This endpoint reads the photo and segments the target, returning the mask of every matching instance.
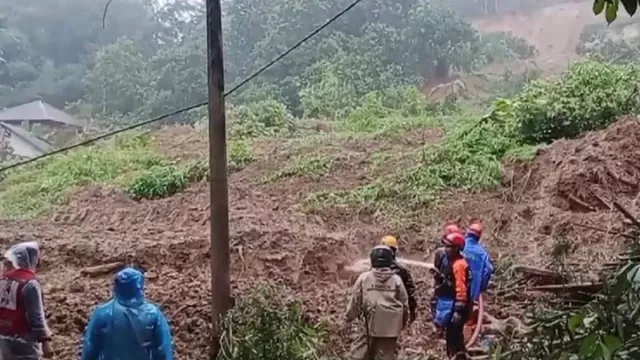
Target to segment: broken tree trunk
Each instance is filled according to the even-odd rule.
[[[557,284],[558,283],[565,283],[565,276],[562,274],[551,270],[529,266],[521,265],[517,265],[512,267],[513,271],[521,273],[528,277],[539,277],[543,281],[538,281],[540,282]]]
[[[629,219],[636,228],[640,229],[640,221],[639,221],[627,210],[619,203],[615,201],[613,203],[614,207],[620,211],[627,219]]]
[[[576,293],[581,292],[583,293],[594,294],[602,290],[603,286],[603,283],[584,283],[580,284],[570,284],[548,285],[537,286],[531,287],[526,290],[531,291],[538,291],[556,293]]]
[[[85,268],[80,271],[81,275],[97,276],[112,272],[120,269],[124,267],[124,263],[120,262],[114,262],[112,263],[104,264]]]

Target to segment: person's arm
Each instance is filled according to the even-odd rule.
[[[409,299],[407,291],[401,279],[398,276],[398,285],[396,289],[397,294],[396,295],[403,306],[403,327],[406,326],[410,319]]]
[[[361,314],[362,310],[362,285],[364,277],[367,273],[363,273],[357,278],[356,282],[351,290],[351,295],[346,315],[346,320],[351,321],[357,318]]]
[[[493,262],[489,254],[487,252],[485,259],[482,283],[482,289],[481,289],[483,292],[487,290],[492,277],[494,273],[495,269],[493,265]]]
[[[405,267],[400,267],[400,274],[407,293],[408,299],[408,303],[410,318],[411,321],[415,320],[416,316],[417,302],[415,298],[415,290],[416,288],[414,283],[410,272]]]
[[[171,333],[169,324],[167,320],[162,311],[158,308],[158,322],[154,330],[154,347],[152,353],[152,360],[173,360],[173,341]]]
[[[455,291],[455,311],[460,312],[461,316],[467,306],[468,298],[468,291],[469,291],[467,282],[468,270],[466,262],[461,260],[459,260],[454,262],[453,267],[453,272],[455,284],[454,283]]]
[[[25,304],[26,315],[31,332],[37,342],[43,343],[49,341],[52,335],[51,331],[48,326],[45,318],[43,300],[41,284],[36,280],[30,280],[24,286],[22,292]]]
[[[102,326],[102,317],[99,309],[95,309],[91,315],[85,331],[82,350],[81,360],[98,360],[102,351],[102,335],[101,330]]]

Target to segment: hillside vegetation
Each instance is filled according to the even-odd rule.
[[[407,86],[368,93],[359,102],[360,106],[339,108],[345,117],[324,123],[331,129],[328,133],[305,129],[310,120],[296,118],[279,102],[270,99],[230,108],[229,133],[231,140],[228,151],[229,171],[241,170],[261,156],[253,146],[279,139],[280,149],[293,155],[286,166],[264,175],[261,181],[272,183],[291,177],[319,178],[347,164],[350,160],[340,153],[317,151],[334,139],[389,140],[410,143],[402,149],[382,149],[368,156],[369,172],[389,167],[392,171],[371,178],[362,185],[355,188],[321,190],[307,195],[301,202],[308,210],[329,210],[336,206],[358,209],[373,213],[383,208],[389,210],[400,206],[423,207],[436,200],[438,192],[450,188],[472,190],[497,188],[502,180],[502,162],[506,157],[531,158],[535,152],[535,147],[558,138],[571,138],[588,131],[603,129],[622,115],[635,112],[640,104],[636,95],[639,70],[631,65],[611,66],[595,61],[585,60],[572,66],[566,75],[555,81],[534,81],[513,98],[496,100],[485,116],[474,115],[473,110],[456,107],[455,103],[440,105],[428,102],[418,88]],[[208,171],[207,158],[197,158],[187,163],[178,163],[163,156],[161,149],[148,134],[122,137],[105,145],[88,148],[10,172],[3,181],[4,191],[0,192],[0,208],[3,216],[19,217],[37,214],[60,201],[76,187],[93,183],[112,184],[125,190],[133,199],[167,197],[184,188],[187,183],[203,179]],[[437,135],[435,139],[415,138],[414,134],[426,131]]]
[[[524,40],[505,33],[479,34],[460,13],[471,16],[536,5],[527,1],[490,11],[484,2],[403,0],[392,6],[377,0],[366,2],[290,56],[227,99],[232,268],[237,304],[225,319],[222,360],[271,359],[338,359],[346,349],[351,336],[341,323],[345,289],[352,284],[344,267],[363,255],[382,233],[402,234],[402,251],[409,257],[426,258],[441,223],[465,216],[483,216],[488,222],[488,243],[503,274],[517,259],[544,267],[556,248],[568,243],[573,252],[565,256],[579,263],[575,271],[588,271],[623,246],[616,238],[571,227],[575,218],[592,222],[615,219],[601,193],[636,195],[638,119],[620,116],[638,113],[640,69],[630,60],[612,64],[607,48],[598,48],[599,56],[573,63],[564,75],[553,80],[528,76],[517,79],[507,70],[503,79],[484,83],[492,92],[478,102],[458,78],[488,65],[521,61],[536,56],[538,51]],[[56,311],[51,321],[61,348],[56,355],[65,360],[76,356],[84,324],[93,303],[108,298],[112,275],[85,276],[80,269],[113,260],[136,265],[147,270],[149,298],[164,305],[174,330],[179,359],[203,359],[207,354],[210,317],[208,164],[205,108],[177,115],[158,128],[141,130],[0,173],[0,243],[5,246],[17,239],[37,237],[48,257],[43,265],[47,297]],[[0,0],[1,13],[16,15],[0,17],[0,106],[10,106],[38,97],[92,120],[100,132],[206,99],[204,10],[197,3],[126,0],[113,3],[101,31],[102,1],[55,0],[51,8]],[[224,2],[226,80],[228,87],[246,77],[346,5],[347,1],[276,0],[267,2],[239,0]],[[597,315],[598,309],[587,308],[557,317],[562,326],[571,323],[570,346],[554,348],[554,355],[592,360],[611,359],[617,348],[633,355],[632,338],[607,331],[618,312],[596,325],[586,320]],[[424,315],[404,335],[402,355],[426,359],[441,355]],[[540,352],[560,329],[551,325],[549,332],[537,332],[537,340],[518,342],[517,354],[533,360],[548,359]],[[522,311],[523,305],[507,301],[488,305],[494,312]],[[612,299],[627,311],[635,302],[624,298],[637,294],[627,288]],[[446,94],[439,102],[424,94],[433,84],[443,86]],[[427,304],[427,286],[421,281],[419,303]],[[624,325],[622,332],[637,330],[637,326]],[[429,276],[417,269],[416,279]]]

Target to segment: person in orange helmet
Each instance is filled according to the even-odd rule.
[[[445,330],[447,356],[452,359],[466,355],[466,349],[464,337],[464,325],[468,318],[472,307],[470,291],[471,273],[469,266],[462,254],[465,244],[464,236],[456,231],[445,236],[442,242],[445,247],[446,257],[440,262],[438,270],[442,281],[435,291],[436,303],[436,310],[434,316],[434,323]]]
[[[484,227],[480,221],[474,221],[467,229],[465,237],[465,246],[463,254],[470,266],[473,274],[473,279],[471,292],[473,301],[477,303],[480,294],[485,292],[492,277],[494,270],[493,262],[488,252],[480,242]]]
[[[472,313],[469,317],[466,330],[467,334],[471,334],[478,321],[478,315],[477,307],[481,294],[486,292],[494,272],[494,266],[491,257],[480,241],[484,228],[483,224],[478,220],[474,219],[468,228],[465,237],[465,246],[463,254],[469,265],[471,271],[472,277],[470,295],[471,293],[471,300],[474,305],[474,309]]]
[[[455,224],[448,224],[443,227],[440,238],[440,242],[442,245],[445,241],[448,235],[457,233],[458,234],[463,234],[463,230],[459,226]],[[439,269],[440,269],[443,259],[446,259],[446,253],[445,248],[438,248],[435,253],[433,263],[435,269]],[[435,270],[431,270],[430,272],[434,278],[434,289],[438,288],[442,283],[442,276]],[[436,310],[435,308],[437,300],[434,290],[434,295],[431,299],[430,303],[431,313],[435,314]]]

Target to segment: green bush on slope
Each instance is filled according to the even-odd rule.
[[[97,183],[112,183],[125,184],[132,173],[142,170],[160,166],[165,166],[169,163],[154,151],[150,137],[146,135],[121,136],[103,145],[98,145],[79,149],[62,156],[55,156],[14,170],[7,174],[0,186],[0,217],[19,218],[38,214],[49,206],[59,204],[63,199],[74,187]]]
[[[526,87],[524,91],[513,99],[513,116],[518,120],[518,134],[523,141],[530,144],[546,143],[561,138],[573,138],[585,132],[603,129],[623,115],[637,112],[640,107],[639,87],[640,83],[640,69],[634,65],[618,66],[591,60],[585,60],[574,64],[564,76],[558,80],[551,82],[537,81]]]

